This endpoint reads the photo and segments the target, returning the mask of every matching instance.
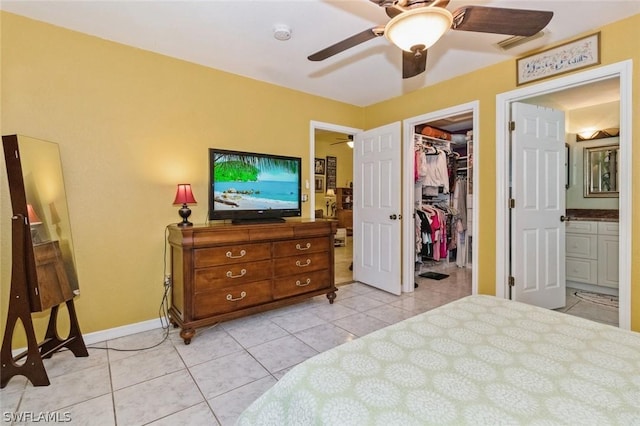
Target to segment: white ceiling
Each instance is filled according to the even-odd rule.
[[[401,79],[401,53],[382,36],[321,62],[309,62],[307,56],[349,36],[389,20],[383,9],[368,0],[246,0],[224,1],[219,0],[139,1],[12,1],[2,0],[1,9],[10,12],[128,45],[282,86],[364,107],[492,64],[515,58],[527,51],[564,40],[640,12],[640,1],[636,0],[484,0],[452,1],[447,8],[452,11],[463,5],[480,5],[555,11],[543,37],[505,52],[494,45],[506,36],[449,30],[428,53],[427,72],[407,80]],[[291,28],[292,39],[278,42],[273,36],[274,25],[285,24]]]

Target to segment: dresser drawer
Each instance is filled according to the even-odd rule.
[[[576,257],[588,259],[597,259],[597,235],[579,234],[572,234],[566,233],[566,257]]]
[[[303,294],[308,292],[330,287],[330,275],[328,270],[322,270],[299,275],[283,277],[279,278],[274,281],[273,295],[275,299],[285,298],[299,294]]]
[[[205,318],[214,315],[227,313],[248,307],[270,302],[272,299],[271,280],[267,280],[231,286],[208,292],[199,293],[194,296],[194,317],[197,319]]]
[[[231,263],[227,265],[197,269],[194,272],[195,275],[194,280],[196,293],[249,282],[269,279],[272,275],[271,260],[264,260],[264,261],[245,263]]]
[[[271,257],[271,245],[268,243],[262,243],[258,244],[244,244],[232,245],[221,247],[204,248],[194,250],[194,267],[199,268],[211,266],[224,265],[232,263],[250,262],[268,259]]]
[[[566,232],[569,233],[595,234],[597,234],[598,230],[598,222],[580,221],[570,221],[566,223]]]
[[[566,257],[566,279],[573,281],[592,284],[598,284],[597,260],[570,258]]]
[[[329,239],[325,237],[318,238],[308,238],[289,241],[274,242],[274,258],[284,257],[317,252],[325,252],[329,250]]]
[[[316,253],[310,253],[306,255],[294,256],[283,258],[274,259],[274,276],[277,277],[296,275],[307,272],[325,269],[329,269],[329,257],[327,252],[320,252]]]

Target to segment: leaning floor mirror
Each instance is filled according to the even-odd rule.
[[[5,332],[1,349],[2,365],[0,387],[4,387],[10,378],[18,374],[26,376],[35,385],[48,385],[49,381],[41,360],[66,347],[77,356],[88,356],[77,321],[73,299],[79,292],[69,214],[58,145],[54,143],[17,135],[2,136],[13,215],[12,220],[12,264],[10,298]],[[30,313],[50,311],[49,324],[44,341],[37,343]],[[28,348],[25,353],[15,356],[12,350],[12,339],[15,330],[20,321],[26,334]],[[59,338],[57,324],[58,307],[65,303],[69,314],[70,332],[67,338]],[[22,357],[27,361],[20,363]]]

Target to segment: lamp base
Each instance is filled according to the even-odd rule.
[[[179,210],[179,216],[183,218],[182,222],[177,223],[177,226],[182,227],[194,226],[192,225],[194,224],[190,222],[189,223],[188,218],[191,214],[191,210],[192,209],[188,208],[187,204],[183,204],[183,205]]]

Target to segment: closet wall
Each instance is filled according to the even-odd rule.
[[[471,243],[473,235],[472,209],[473,185],[472,177],[473,157],[473,142],[472,113],[417,125],[414,129],[414,146],[415,162],[414,166],[416,271],[442,262],[459,267],[470,268],[472,261]]]

